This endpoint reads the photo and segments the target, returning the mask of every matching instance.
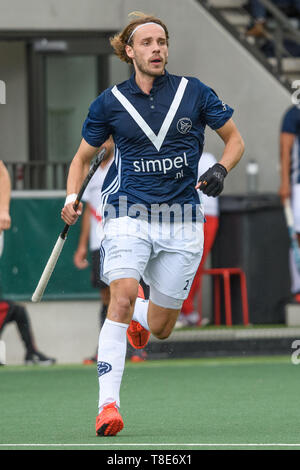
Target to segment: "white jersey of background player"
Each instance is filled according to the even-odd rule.
[[[101,213],[101,193],[104,181],[111,165],[113,161],[112,157],[105,165],[106,166],[100,165],[100,166],[91,179],[82,197],[82,201],[88,203],[91,214],[90,221],[91,224],[90,229],[89,247],[91,251],[99,250],[104,234]]]

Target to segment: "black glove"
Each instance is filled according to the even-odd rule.
[[[202,182],[200,188],[205,195],[215,197],[219,195],[222,191],[224,186],[224,179],[228,173],[226,169],[222,164],[216,163],[203,174],[199,177],[198,183]]]

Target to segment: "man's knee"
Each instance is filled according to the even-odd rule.
[[[131,306],[132,306],[132,298],[128,295],[116,294],[118,295],[113,296],[112,299],[112,304],[113,302],[115,308],[121,313],[125,313],[129,311]]]
[[[138,282],[126,279],[120,279],[112,282],[110,286],[110,297],[109,312],[108,317],[112,320],[122,322],[129,322],[133,312],[138,290]]]

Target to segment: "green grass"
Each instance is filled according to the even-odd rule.
[[[121,394],[121,411],[125,424],[123,431],[115,437],[95,437],[94,424],[97,411],[98,387],[96,368],[92,366],[54,366],[50,368],[7,366],[0,369],[0,450],[9,449],[39,448],[88,449],[230,449],[256,448],[283,448],[267,444],[293,444],[295,447],[283,446],[287,448],[300,448],[299,427],[299,366],[293,365],[288,357],[249,358],[150,361],[136,364],[126,363]]]

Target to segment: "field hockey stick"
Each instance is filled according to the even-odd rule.
[[[284,202],[284,211],[287,225],[291,243],[292,254],[298,271],[300,274],[300,250],[298,242],[297,233],[295,232],[294,225],[294,220],[293,213],[291,207],[290,199],[288,197]]]
[[[60,234],[50,256],[39,281],[35,291],[32,296],[32,302],[39,302],[41,299],[57,262],[65,242],[70,225],[66,224],[63,230]],[[99,166],[104,157],[106,150],[107,149],[103,149],[97,156],[86,177],[80,189],[73,207],[75,211],[77,210],[83,194],[89,182]]]

